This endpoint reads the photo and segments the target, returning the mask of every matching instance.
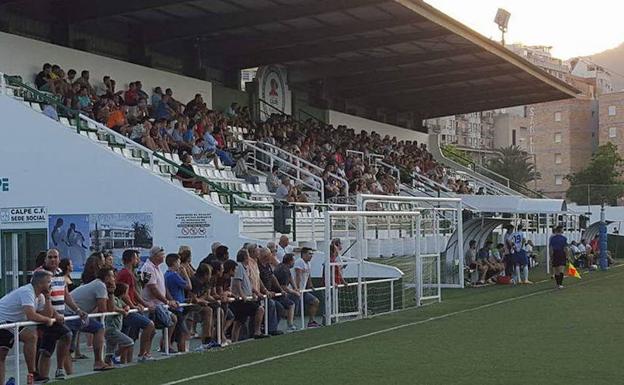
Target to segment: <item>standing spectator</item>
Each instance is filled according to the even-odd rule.
[[[14,290],[0,298],[0,323],[13,323],[27,321],[38,322],[50,327],[57,321],[63,320],[52,318],[53,312],[52,302],[49,295],[49,289],[51,281],[51,274],[46,271],[35,271],[31,280],[31,283]],[[36,374],[35,356],[36,344],[36,336],[29,327],[20,330],[18,338],[24,345],[23,350],[24,356],[29,373]],[[0,384],[5,384],[5,364],[8,353],[13,348],[15,337],[12,329],[0,329]]]
[[[180,259],[179,255],[175,253],[171,253],[166,256],[166,263],[168,270],[164,275],[166,288],[169,296],[179,304],[186,303],[186,296],[185,291],[192,291],[192,284],[190,279],[185,270],[180,268]],[[188,311],[179,305],[178,307],[171,309],[177,317],[177,322],[173,340],[177,343],[178,352],[186,352],[186,343],[190,335],[187,324]]]
[[[288,320],[288,330],[291,331],[297,330],[297,328],[294,324],[294,309],[299,306],[301,293],[297,290],[291,272],[294,266],[294,255],[291,253],[287,253],[284,257],[281,263],[278,264],[274,271],[274,274],[282,290],[295,305],[293,311],[292,318],[290,318],[290,313]]]
[[[161,87],[155,87],[153,91],[153,93],[150,100],[152,107],[155,108],[159,105],[162,99],[163,93]]]
[[[281,184],[279,176],[279,166],[274,165],[276,166],[273,166],[271,172],[267,177],[266,183],[267,185],[268,191],[273,193],[277,191]]]
[[[74,290],[71,295],[79,309],[81,309],[88,313],[103,313],[107,311],[108,290],[108,286],[114,286],[115,277],[112,269],[108,268],[103,268],[98,271],[95,280],[87,284],[82,285]],[[79,331],[94,335],[93,341],[94,357],[94,371],[101,371],[113,369],[113,367],[103,362],[102,357],[104,341],[104,329],[102,324],[92,318],[72,320],[66,322],[67,326],[74,332]]]
[[[156,327],[163,328],[168,327],[168,334],[166,337],[171,342],[177,321],[177,317],[164,307],[167,306],[172,309],[179,308],[179,304],[170,295],[166,288],[164,276],[159,266],[164,262],[165,256],[164,248],[157,246],[153,246],[150,250],[150,257],[143,265],[141,271],[147,280],[142,292],[142,296],[145,302],[150,308],[154,308],[154,312],[150,313],[153,318]],[[174,353],[171,349],[169,353]]]
[[[237,265],[231,280],[231,290],[236,299],[231,305],[235,317],[232,332],[232,341],[239,341],[241,328],[245,325],[249,317],[253,317],[254,325],[254,331],[253,338],[258,339],[267,337],[261,333],[261,327],[264,314],[264,308],[258,301],[257,297],[253,297],[252,285],[249,276],[248,268],[250,259],[247,250],[243,249],[237,253]]]
[[[222,246],[220,242],[216,241],[218,242],[213,242],[211,245],[211,253],[205,258],[200,261],[200,264],[204,263],[209,264],[210,264],[215,260],[217,259],[215,255],[217,248],[221,247]],[[227,248],[226,246],[226,250],[227,252]]]
[[[321,326],[316,322],[315,317],[319,307],[320,302],[319,302],[318,298],[307,291],[302,292],[307,289],[315,290],[311,278],[311,272],[310,261],[313,255],[313,249],[304,246],[301,250],[301,258],[297,259],[294,265],[295,277],[295,283],[296,289],[303,293],[304,299],[304,303],[308,308],[309,320],[307,326],[309,329]],[[305,309],[301,309],[302,313]]]
[[[39,351],[38,374],[43,378],[48,377],[51,357],[56,347],[57,359],[57,369],[55,375],[55,379],[64,379],[67,371],[68,375],[72,373],[72,367],[71,360],[69,356],[72,332],[63,322],[58,322],[51,326],[42,325],[37,328],[41,334],[41,339],[39,342]],[[53,308],[53,317],[59,319],[63,319],[67,305],[72,311],[84,318],[88,315],[79,309],[69,292],[68,286],[66,283],[66,276],[60,267],[59,254],[58,249],[48,249],[43,265],[34,271],[42,270],[51,273],[51,288],[49,294]],[[65,261],[72,261],[67,259]]]
[[[106,327],[105,331],[106,349],[106,353],[105,362],[112,365],[123,364],[130,362],[132,355],[132,349],[134,342],[132,338],[122,332],[122,321],[124,317],[128,315],[129,306],[125,305],[121,298],[127,295],[128,285],[121,283],[115,285],[114,281],[112,285],[107,285],[108,292],[107,309],[108,312],[116,312],[121,314],[114,315],[106,317],[105,322]],[[114,352],[118,352],[121,361],[116,361]]]
[[[121,297],[125,304],[132,309],[136,309],[137,313],[130,313],[123,319],[122,332],[136,341],[141,331],[138,358],[139,362],[151,361],[153,358],[150,352],[155,327],[153,322],[143,314],[146,308],[153,313],[154,307],[147,304],[142,298],[140,294],[140,289],[137,283],[136,270],[140,262],[139,256],[137,250],[127,249],[122,253],[122,262],[124,267],[117,275],[117,283],[122,283],[128,286],[126,294]],[[128,362],[133,361],[129,358]]]

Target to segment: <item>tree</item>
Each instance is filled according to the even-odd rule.
[[[540,175],[535,169],[535,165],[531,156],[517,146],[509,146],[497,150],[495,156],[488,163],[488,169],[507,178],[514,183],[510,187],[518,186],[525,187],[528,182],[538,179]]]
[[[612,205],[617,205],[617,199],[624,195],[624,184],[621,179],[622,173],[621,169],[624,164],[624,160],[617,151],[617,146],[611,143],[599,147],[586,168],[576,173],[566,176],[571,185],[567,192],[567,198],[572,201],[578,204],[597,204],[606,203]]]
[[[152,247],[152,240],[151,231],[148,225],[137,222],[134,222],[132,226],[134,231],[134,246],[137,247],[148,248]]]

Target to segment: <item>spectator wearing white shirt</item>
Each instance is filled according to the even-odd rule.
[[[55,313],[49,295],[52,274],[43,270],[33,272],[31,283],[14,290],[0,299],[0,323],[11,323],[29,321],[42,323],[50,327],[56,322],[63,322],[59,315],[56,319],[50,317]],[[19,333],[19,339],[24,345],[23,350],[28,372],[34,374],[36,371],[35,362],[36,336],[30,328],[22,328]],[[5,362],[8,354],[14,344],[15,337],[12,329],[0,329],[0,384],[5,384]]]
[[[313,255],[313,250],[304,246],[301,250],[301,258],[297,259],[294,266],[295,278],[294,283],[295,281],[296,290],[301,291],[308,289],[315,290],[311,278],[311,270],[310,261]],[[321,326],[316,322],[315,317],[320,303],[317,297],[308,292],[303,293],[304,299],[304,303],[308,310],[309,320],[307,326],[309,328],[313,328]]]
[[[289,246],[289,240],[288,236],[284,235],[283,234],[280,238],[278,243],[276,247],[276,257],[278,262],[281,263],[283,260],[284,255],[289,254],[287,253],[292,253],[292,247]]]

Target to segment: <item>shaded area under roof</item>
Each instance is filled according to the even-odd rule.
[[[108,37],[124,43],[138,57],[146,56],[149,51],[198,59],[199,64],[229,70],[276,64],[288,66],[290,88],[313,89],[328,99],[399,112],[412,112],[423,119],[441,116],[543,102],[573,97],[578,91],[498,44],[482,36],[420,0],[206,0],[184,1],[160,0],[112,0],[92,2],[81,0],[0,0],[0,5],[29,16],[71,29]]]

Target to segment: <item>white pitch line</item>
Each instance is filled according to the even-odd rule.
[[[497,301],[490,303],[437,316],[384,329],[345,339],[322,344],[299,350],[270,357],[220,370],[193,376],[161,384],[162,385],[176,385],[195,380],[229,372],[297,355],[321,349],[332,346],[339,345],[366,338],[398,330],[409,327],[423,324],[438,320],[447,318],[462,314],[476,311],[523,299],[559,290],[555,288],[553,289],[539,291],[524,295]],[[593,282],[596,282],[613,277],[609,276],[602,279],[580,282],[570,287],[579,286]],[[545,282],[546,280],[540,282]]]

